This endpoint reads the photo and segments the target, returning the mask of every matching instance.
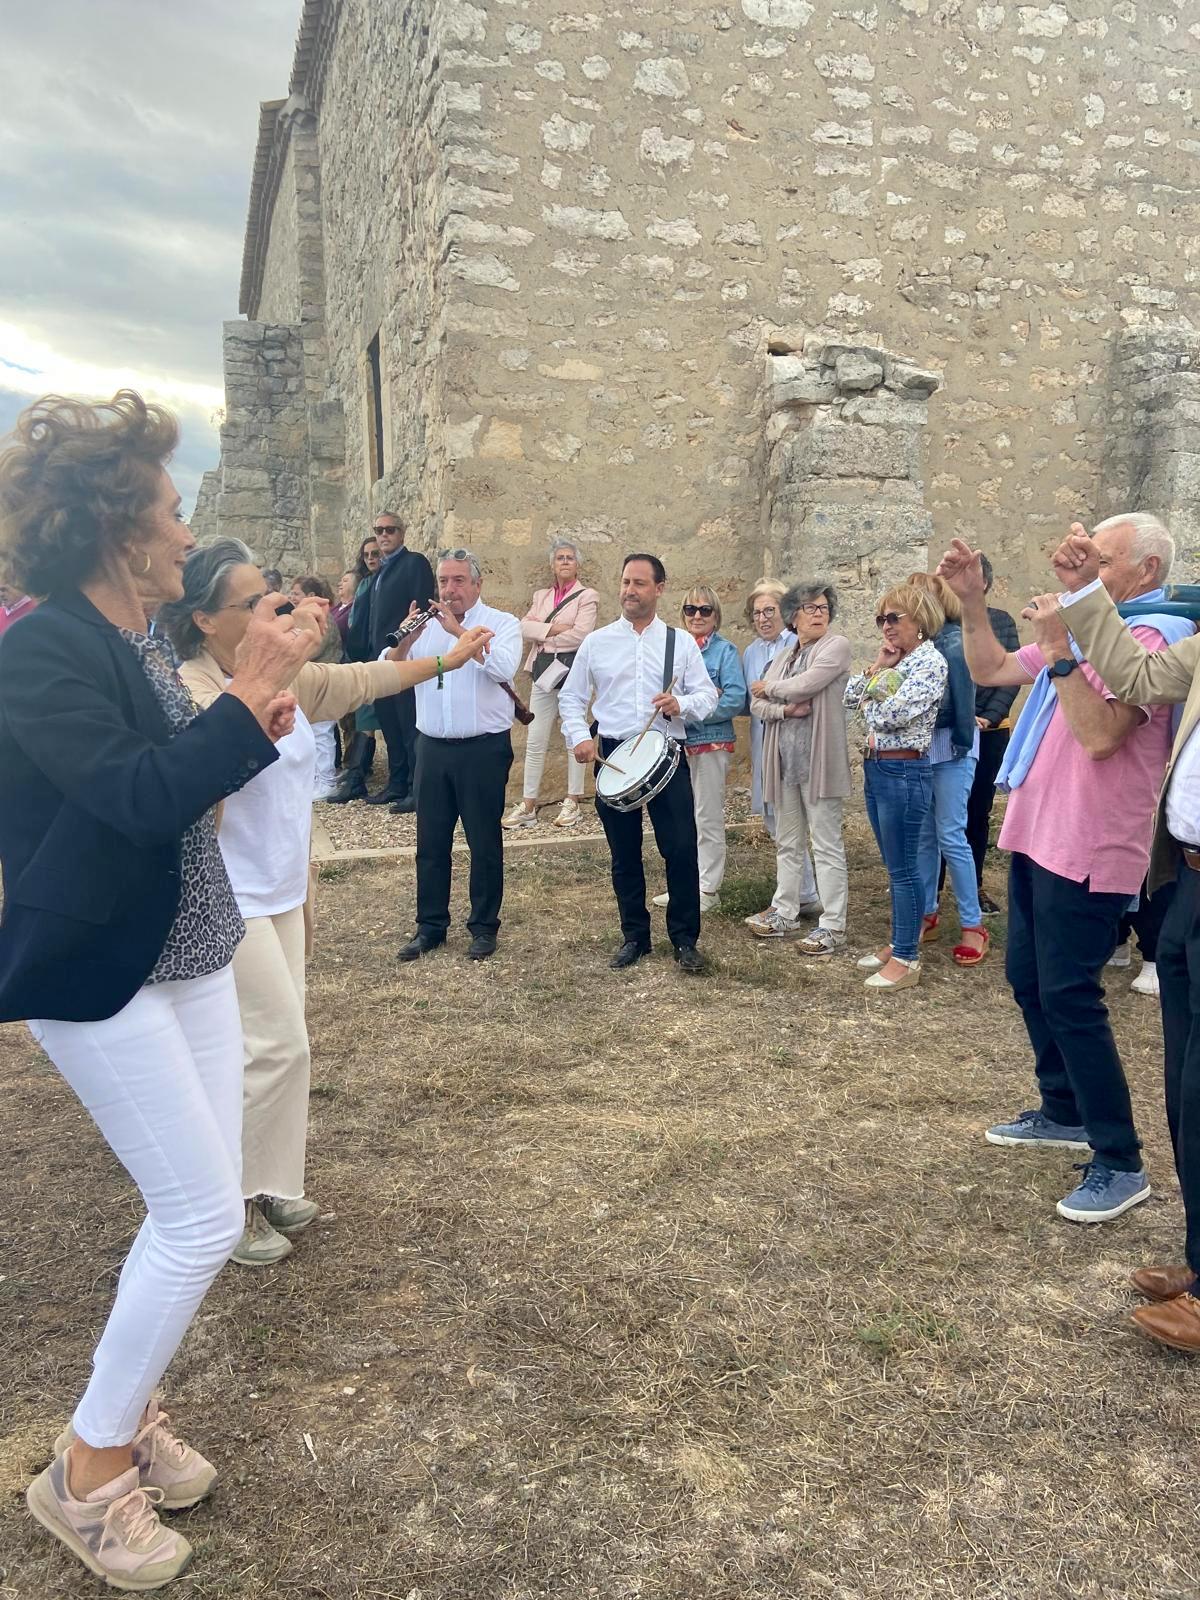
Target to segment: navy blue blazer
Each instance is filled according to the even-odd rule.
[[[362,606],[356,609],[347,641],[347,656],[353,661],[371,661],[376,659],[385,647],[386,636],[397,628],[408,614],[412,602],[423,608],[438,592],[431,565],[423,554],[401,547],[382,567],[373,579]]]
[[[174,738],[137,658],[119,633],[80,592],[54,596],[0,635],[0,863],[5,900],[0,925],[0,1022],[36,1018],[79,1021],[109,1018],[126,1005],[151,973],[173,923],[180,896],[180,846],[184,831],[220,800],[239,789],[279,755],[250,710],[233,696],[222,696]]]

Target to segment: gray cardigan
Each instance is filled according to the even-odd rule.
[[[777,806],[781,782],[779,729],[789,703],[811,700],[813,725],[810,775],[811,797],[815,800],[845,797],[851,786],[847,724],[843,698],[851,667],[851,647],[846,637],[829,632],[813,643],[806,670],[793,674],[788,673],[796,649],[778,651],[764,678],[768,697],[750,699],[750,713],[764,725],[763,764],[763,794],[765,802]]]

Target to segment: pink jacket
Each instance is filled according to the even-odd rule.
[[[554,606],[554,592],[552,588],[539,589],[534,593],[530,608],[520,622],[523,638],[532,643],[523,669],[530,672],[536,655],[541,647],[554,654],[577,650],[585,637],[596,627],[599,596],[594,589],[577,586],[570,601],[554,617],[554,624],[567,624],[566,629],[547,642],[548,624],[545,620]]]

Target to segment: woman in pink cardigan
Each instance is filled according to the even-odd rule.
[[[547,749],[558,713],[558,691],[567,676],[579,646],[596,625],[599,594],[579,581],[580,551],[572,541],[560,538],[551,546],[552,587],[537,590],[521,623],[522,635],[531,647],[524,666],[534,677],[530,704],[535,718],[528,731],[523,778],[523,800],[517,803],[501,824],[507,829],[536,826],[539,794]],[[586,768],[570,758],[567,762],[568,793],[553,824],[558,827],[572,827],[578,822]]]

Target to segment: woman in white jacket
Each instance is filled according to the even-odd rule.
[[[232,960],[245,1048],[242,1144],[246,1229],[231,1259],[245,1266],[268,1265],[291,1253],[290,1236],[313,1222],[319,1207],[303,1196],[311,1054],[305,1019],[306,910],[309,899],[309,860],[316,745],[312,723],[332,721],[373,700],[398,693],[481,654],[491,634],[485,628],[469,629],[448,657],[341,665],[308,663],[289,686],[297,702],[295,731],[278,744],[279,760],[222,803],[217,839],[247,932]],[[235,655],[266,584],[244,543],[223,538],[192,553],[184,568],[184,596],[158,612],[158,623],[182,660],[180,675],[201,710],[224,693]],[[325,602],[312,597],[302,602],[304,609],[317,608],[324,626]]]
[[[561,538],[551,546],[550,561],[553,581],[550,587],[535,591],[531,604],[521,623],[522,635],[531,647],[523,667],[533,675],[531,706],[534,716],[527,738],[523,783],[523,799],[514,806],[501,826],[510,829],[536,826],[538,801],[547,750],[558,715],[558,692],[569,671],[579,646],[596,625],[599,594],[579,581],[581,557],[578,545]],[[572,827],[578,822],[586,768],[570,758],[567,762],[567,795],[553,824],[558,827]]]

